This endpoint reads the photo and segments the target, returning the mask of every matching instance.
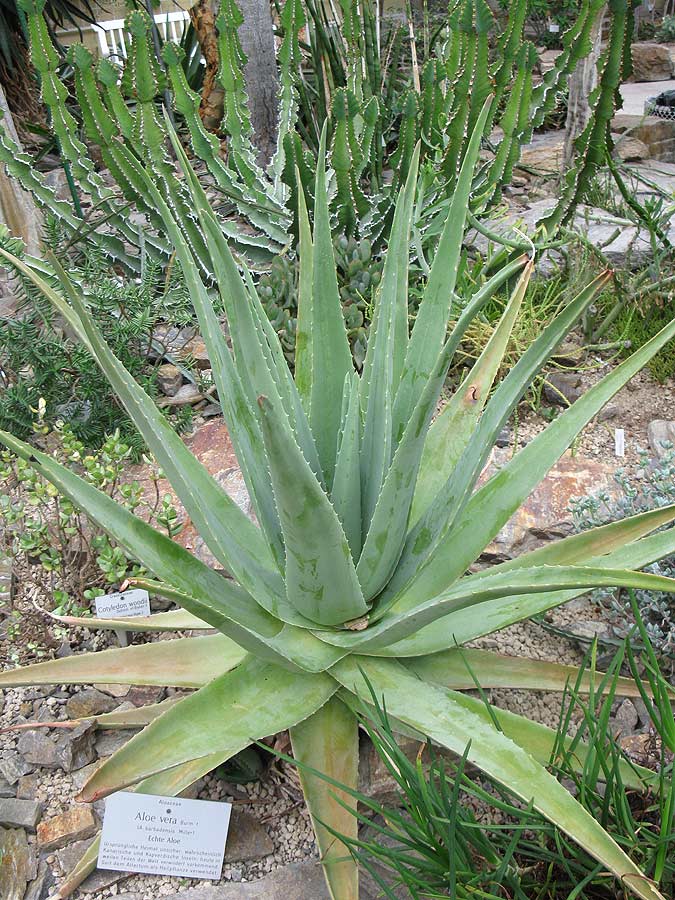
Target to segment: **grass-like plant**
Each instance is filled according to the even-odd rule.
[[[533,261],[522,256],[508,263],[470,300],[447,336],[471,183],[487,106],[474,131],[413,328],[408,332],[407,278],[409,234],[417,176],[417,151],[396,207],[362,375],[355,373],[336,282],[326,191],[324,135],[316,174],[314,235],[300,195],[300,282],[295,377],[290,371],[245,266],[242,277],[212,210],[175,136],[173,142],[209,251],[228,322],[231,350],[189,244],[157,187],[139,161],[135,174],[164,222],[187,282],[210,357],[221,405],[258,520],[254,524],[192,454],[107,347],[78,292],[54,258],[59,290],[13,253],[0,249],[0,256],[40,287],[102,368],[224,573],[218,573],[43,452],[2,432],[0,440],[30,464],[159,579],[149,589],[176,600],[182,610],[140,619],[100,621],[99,626],[142,630],[214,627],[218,633],[57,660],[1,674],[0,686],[48,683],[131,682],[196,688],[182,700],[99,718],[98,723],[146,727],[100,767],[83,788],[78,799],[90,802],[123,788],[173,796],[258,738],[289,728],[295,757],[347,785],[356,785],[358,728],[352,705],[371,701],[369,683],[400,729],[413,729],[461,756],[490,775],[580,844],[639,897],[654,900],[662,896],[627,855],[546,768],[556,733],[519,715],[496,710],[492,719],[481,702],[461,691],[474,685],[463,660],[467,659],[484,687],[563,689],[571,673],[569,667],[472,650],[458,651],[458,645],[550,608],[594,586],[619,585],[675,592],[675,580],[634,571],[674,550],[675,534],[654,530],[675,518],[673,506],[567,538],[485,571],[469,572],[483,550],[597,411],[675,335],[674,322],[601,380],[482,486],[476,485],[499,433],[527,386],[609,277],[602,274],[564,307],[496,387],[493,383],[532,271]],[[334,900],[356,900],[358,869],[332,832],[354,834],[355,820],[321,779],[303,774],[303,787]],[[440,414],[432,421],[453,353],[473,317],[495,288],[518,276],[510,301],[483,354]],[[95,863],[95,845],[60,892],[63,897]],[[579,743],[574,757],[581,766],[589,749]],[[618,689],[635,694],[633,681],[624,680]],[[627,769],[625,781],[639,787],[635,773]]]

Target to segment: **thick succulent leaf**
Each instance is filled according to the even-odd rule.
[[[520,556],[491,567],[491,573],[507,571],[531,566],[548,565],[577,565],[611,552],[622,546],[637,540],[665,525],[675,522],[675,503],[622,519],[575,534],[560,540],[553,541]]]
[[[46,455],[4,432],[0,432],[0,441],[26,460],[125,549],[133,557],[164,581],[176,586],[186,609],[260,657],[296,668],[321,671],[335,661],[336,653],[305,630],[281,623],[262,609],[240,586],[218,574],[167,537],[161,534],[106,495]]]
[[[542,613],[582,594],[583,590],[574,589],[539,593],[534,593],[491,601],[453,613],[408,638],[381,649],[368,651],[372,654],[399,657],[424,655],[447,649],[497,631],[507,626]],[[670,529],[618,547],[607,554],[606,547],[601,548],[604,555],[582,561],[584,565],[599,566],[629,566],[638,569],[675,553],[675,529]]]
[[[393,434],[402,435],[406,423],[414,407],[422,387],[428,378],[443,343],[450,313],[461,255],[464,228],[474,170],[480,149],[481,140],[491,101],[487,100],[480,114],[468,145],[431,270],[430,275],[411,335],[401,378],[396,395],[393,416]]]
[[[170,696],[166,699],[158,703],[127,709],[122,709],[90,717],[93,721],[97,728],[108,730],[142,728],[151,722],[169,708],[182,700],[184,695],[180,694]],[[213,679],[209,678],[195,687],[202,687]]]
[[[400,281],[408,282],[409,238],[419,158],[419,144],[413,156],[405,187],[398,195],[380,286],[376,295],[374,318],[370,328],[366,357],[361,380],[361,404],[364,411],[364,419],[361,449],[361,481],[363,536],[367,534],[380,492],[391,462],[391,457],[396,445],[392,427],[392,406],[397,385],[394,380],[395,359],[400,361],[397,367],[400,372],[407,345],[407,334],[403,334],[399,322]]]
[[[675,319],[627,359],[611,371],[522,449],[470,498],[451,529],[437,545],[432,557],[400,600],[396,608],[407,608],[439,594],[460,577],[476,559],[583,429],[608,401],[664,346],[675,336]],[[497,399],[496,392],[491,403]]]
[[[223,634],[196,638],[182,638],[74,655],[18,668],[0,673],[0,687],[39,684],[86,684],[95,683],[159,685],[191,688],[200,687],[217,676],[237,666],[248,654]]]
[[[142,435],[151,451],[159,463],[198,530],[218,560],[228,569],[258,591],[272,592],[280,590],[280,578],[269,549],[259,530],[192,454],[151,399],[110,351],[79,295],[56,259],[51,259],[75,314],[70,320],[78,336],[82,338]],[[62,299],[56,306],[54,291],[45,292],[41,278],[33,281],[61,313],[65,304]]]
[[[295,380],[297,389],[305,409],[309,412],[311,401],[311,390],[314,366],[313,361],[314,346],[313,339],[313,318],[314,314],[313,289],[313,270],[314,256],[311,231],[304,191],[300,186],[298,194],[299,260],[298,307],[296,330],[295,361]],[[299,185],[301,180],[296,168],[296,178]]]
[[[358,822],[355,813],[356,801],[346,793],[330,785],[323,779],[304,768],[302,764],[313,768],[353,790],[357,790],[359,757],[358,722],[352,711],[334,696],[323,707],[290,730],[293,754],[300,764],[299,774],[306,802],[311,816],[326,879],[332,900],[358,900],[358,868],[347,848],[326,826],[354,840],[357,836]]]
[[[519,714],[492,705],[488,708],[484,700],[462,693],[454,693],[455,688],[452,677],[446,679],[443,672],[429,669],[429,678],[423,680],[437,687],[451,689],[455,701],[489,723],[495,719],[506,736],[518,744],[538,762],[542,765],[549,766],[553,758],[555,751],[559,749],[560,737],[559,732]],[[619,766],[624,784],[628,787],[643,791],[649,786],[657,786],[659,776],[651,770],[636,765],[626,760],[619,760]],[[579,741],[574,744],[574,754],[569,761],[576,771],[582,771],[591,750],[586,742]],[[572,738],[566,737],[563,742],[566,748],[571,749]],[[406,668],[410,669],[409,662],[405,662]],[[575,673],[571,680],[575,684]]]
[[[483,689],[504,688],[543,691],[564,691],[568,685],[582,692],[587,692],[591,683],[589,673],[585,671],[579,681],[579,667],[523,657],[514,657],[486,650],[467,648],[456,648],[406,661],[406,667],[423,680],[448,687],[454,690],[469,690],[476,687],[476,681]],[[640,696],[640,690],[632,678],[618,677],[616,681],[616,692],[618,696],[633,697]],[[593,677],[594,690],[604,675],[598,672]]]
[[[363,657],[351,657],[337,664],[331,671],[343,686],[367,703],[372,701],[370,689],[381,699],[391,715],[459,755],[466,752],[468,760],[540,812],[614,873],[624,887],[630,887],[636,895],[647,900],[663,900],[662,896],[608,834],[553,776],[517,743],[495,728],[488,718],[477,714],[459,699],[462,695],[424,684],[402,666],[392,661],[378,661]]]
[[[609,275],[604,273],[582,290],[544,330],[532,344],[494,392],[462,456],[422,517],[410,530],[396,571],[380,603],[391,603],[415,578],[427,560],[436,561],[445,554],[439,549],[445,539],[454,540],[453,525],[467,503],[499,432],[523,394],[546,360],[608,280]]]
[[[340,435],[334,480],[331,493],[331,502],[345,532],[353,559],[358,559],[361,552],[362,534],[360,464],[360,434],[361,428],[358,377],[355,372],[345,380],[343,401],[344,419]]]
[[[502,363],[535,263],[530,261],[523,272],[500,321],[482,353],[461,385],[428,430],[414,496],[414,500],[410,515],[410,522],[413,526],[429,506],[448,478],[467,446],[480,418],[496,376]]]
[[[213,627],[203,620],[184,610],[180,609],[154,614],[148,616],[122,617],[110,619],[91,617],[83,617],[52,615],[55,620],[63,624],[74,627],[79,626],[91,629],[121,630],[135,632],[160,632],[208,629]]]
[[[259,401],[262,412],[263,435],[270,465],[273,486],[286,546],[286,566],[285,579],[288,600],[300,614],[317,623],[328,625],[339,625],[362,616],[367,610],[344,530],[328,498],[291,434],[275,427],[269,399],[261,397]]]
[[[328,674],[293,673],[250,657],[233,671],[215,679],[168,710],[127,743],[96,771],[86,784],[78,799],[89,802],[181,764],[217,753],[227,758],[243,749],[253,741],[295,725],[320,708],[336,691],[336,683]]]
[[[326,126],[324,126],[317,165],[314,212],[314,223],[311,306],[308,337],[312,344],[309,354],[312,368],[309,411],[310,425],[315,438],[326,485],[330,489],[332,485],[341,420],[341,404],[344,381],[347,374],[354,369],[338,288],[326,189],[325,155],[326,139]]]
[[[489,571],[461,579],[455,586],[436,597],[404,612],[396,614],[391,612],[365,631],[349,634],[322,634],[323,639],[338,646],[367,650],[384,647],[411,635],[416,635],[422,628],[464,608],[477,606],[488,601],[514,597],[521,594],[555,591],[565,588],[588,589],[594,587],[620,586],[630,588],[675,593],[675,578],[607,567],[571,566],[534,566],[495,573]]]

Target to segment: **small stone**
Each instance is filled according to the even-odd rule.
[[[55,816],[39,824],[37,831],[38,844],[43,852],[59,849],[72,842],[86,839],[95,835],[97,823],[93,813],[89,806],[77,804],[73,806],[65,813]]]
[[[574,373],[554,373],[547,376],[544,386],[544,395],[546,399],[550,404],[560,406],[566,408],[578,399],[581,395],[581,380],[580,376]]]
[[[114,699],[98,690],[94,688],[86,689],[73,695],[67,700],[66,707],[69,718],[74,719],[82,719],[109,712],[116,707]]]
[[[0,897],[4,900],[23,900],[28,882],[35,877],[37,870],[37,861],[23,829],[0,829]]]
[[[160,366],[157,371],[157,383],[161,391],[167,396],[173,397],[177,394],[183,383],[183,376],[180,370],[174,365],[169,363]]]
[[[4,751],[0,756],[0,772],[6,781],[11,785],[15,784],[21,776],[28,774],[34,770],[35,765],[28,762],[24,759],[19,751]]]
[[[211,363],[209,359],[207,349],[203,340],[198,335],[187,342],[181,351],[181,356],[185,358],[190,358],[196,367],[200,369],[204,369],[211,368]]]
[[[634,705],[630,699],[626,698],[621,703],[614,716],[614,726],[613,731],[617,739],[635,733],[638,723],[638,713]]]
[[[30,831],[35,831],[36,826],[41,817],[42,805],[39,801],[10,798],[2,798],[0,801],[0,825],[9,826],[13,828],[24,828]]]
[[[647,430],[648,438],[650,447],[658,459],[663,459],[670,451],[667,444],[675,445],[675,421],[661,420],[654,420],[649,423]]]
[[[511,434],[507,426],[500,431],[500,432],[496,439],[495,443],[497,447],[503,449],[509,447],[511,444]]]
[[[72,730],[64,731],[57,741],[57,756],[60,767],[67,773],[79,769],[93,761],[96,757],[95,742],[95,728],[93,723],[89,721],[84,721]]]
[[[561,365],[571,367],[577,366],[581,363],[585,349],[572,341],[564,341],[552,354],[552,360]]]
[[[95,688],[115,698],[121,698],[126,696],[130,689],[130,685],[116,684],[101,683],[93,685]]]
[[[225,862],[244,862],[252,860],[257,860],[272,853],[274,849],[273,843],[263,826],[250,814],[235,807],[232,813],[232,819],[230,824],[225,852]]]

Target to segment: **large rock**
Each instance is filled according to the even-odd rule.
[[[614,150],[612,155],[624,162],[631,162],[643,160],[649,158],[650,152],[648,145],[641,140],[633,136],[627,136],[616,139]]]
[[[94,688],[84,690],[72,695],[67,701],[66,706],[69,719],[77,719],[86,718],[109,712],[118,705],[113,698]]]
[[[32,849],[27,840],[26,834],[23,829],[0,829],[0,897],[4,900],[23,900],[28,882],[37,876],[37,860]]]
[[[653,82],[669,80],[673,74],[673,66],[669,49],[664,45],[652,42],[640,42],[632,45],[631,51],[633,66],[633,80],[637,82]]]
[[[630,144],[628,148],[622,149],[621,142],[617,144],[616,153],[621,159],[638,158],[631,154],[637,150],[642,152],[642,147],[646,147],[646,157],[669,163],[675,158],[675,120],[665,119],[654,116],[635,115],[620,113],[614,117],[611,123],[612,132],[619,135],[625,135],[624,141]],[[655,173],[658,182],[660,173]],[[637,144],[629,143],[637,140]]]
[[[572,516],[569,510],[570,499],[603,490],[611,494],[616,492],[613,476],[617,467],[615,461],[603,461],[574,456],[568,451],[547,474],[486,550],[483,558],[496,560],[513,558],[539,546],[547,541],[567,536],[574,531]],[[480,478],[485,481],[510,459],[511,451],[495,449],[490,463]]]
[[[542,173],[559,173],[562,167],[564,150],[564,135],[560,132],[550,132],[543,135],[536,135],[531,143],[522,148],[519,161],[523,166],[537,170]]]
[[[59,849],[72,842],[84,840],[94,835],[97,828],[97,821],[90,807],[78,803],[65,812],[40,823],[37,830],[38,845],[42,851],[46,852]]]
[[[647,431],[649,443],[651,449],[658,459],[662,459],[673,450],[669,445],[675,446],[675,421],[661,420],[654,420],[649,423]]]
[[[35,831],[37,824],[40,820],[42,809],[42,805],[39,801],[8,798],[2,798],[0,801],[0,825],[9,826],[13,828],[20,828]]]

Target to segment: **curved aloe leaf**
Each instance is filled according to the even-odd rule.
[[[523,594],[556,591],[567,587],[582,590],[594,587],[618,586],[675,593],[675,578],[607,567],[571,566],[535,566],[494,573],[482,573],[462,579],[457,585],[438,596],[402,613],[387,615],[365,632],[359,634],[321,633],[322,639],[337,646],[356,648],[360,651],[384,647],[411,635],[417,635],[422,628],[464,608],[477,606],[492,600],[502,600]]]
[[[369,654],[399,657],[424,655],[447,649],[449,645],[463,644],[553,608],[582,594],[583,590],[573,589],[530,594],[488,602],[451,613],[443,620],[423,629],[417,634],[382,649],[370,649]],[[608,566],[628,565],[638,569],[672,554],[675,550],[675,529],[668,530],[624,545],[617,541],[613,550],[605,555],[582,561],[587,565]]]
[[[415,524],[426,510],[451,473],[468,444],[486,403],[495,378],[504,358],[512,331],[535,264],[530,260],[523,272],[500,321],[483,351],[462,384],[428,430],[410,517],[411,524]]]
[[[306,769],[304,764],[355,790],[358,783],[358,722],[352,711],[336,698],[331,698],[323,707],[290,730],[293,754],[300,764],[298,771],[316,835],[328,887],[333,900],[358,900],[358,869],[346,846],[334,836],[334,831],[351,838],[357,837],[358,821],[354,814],[356,801],[347,794],[336,789]]]
[[[169,709],[134,737],[97,770],[82,790],[79,799],[89,802],[164,771],[215,753],[228,758],[246,747],[253,741],[295,725],[319,709],[335,692],[337,683],[327,674],[310,675],[295,673],[249,658],[234,670],[219,677]]]
[[[92,629],[99,629],[147,632],[157,632],[208,629],[213,627],[203,620],[184,610],[180,609],[154,614],[149,616],[123,617],[112,619],[89,617],[64,616],[51,614],[52,618],[63,624],[71,626],[80,626]]]
[[[360,474],[360,401],[357,375],[354,373],[345,380],[343,403],[345,411],[343,424],[340,435],[334,480],[331,493],[331,502],[345,532],[353,559],[358,559],[361,552],[362,542],[361,489]]]
[[[190,688],[201,686],[215,677],[239,665],[248,654],[223,634],[198,638],[181,638],[70,656],[18,668],[0,673],[0,687],[39,684],[82,684],[95,683],[159,685]]]
[[[350,657],[333,667],[332,672],[345,688],[367,703],[371,701],[370,688],[383,700],[388,713],[459,755],[466,753],[468,760],[544,815],[611,871],[625,885],[629,885],[635,894],[645,900],[665,900],[608,834],[553,776],[519,745],[494,727],[490,721],[468,708],[462,695],[425,684],[393,661],[377,661],[362,657]]]

